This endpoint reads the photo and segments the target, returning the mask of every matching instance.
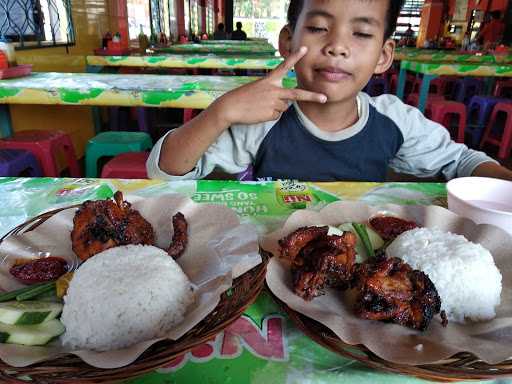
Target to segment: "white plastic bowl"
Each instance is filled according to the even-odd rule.
[[[465,177],[451,180],[447,184],[448,208],[455,213],[463,217],[469,218],[478,224],[484,223],[495,225],[503,229],[512,235],[512,182],[493,178],[475,177]]]

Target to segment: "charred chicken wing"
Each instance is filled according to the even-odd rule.
[[[440,312],[441,300],[434,285],[427,275],[420,271],[412,269],[408,264],[397,258],[378,257],[367,261],[356,266],[354,274],[354,285],[358,292],[355,307],[355,311],[358,316],[365,319],[389,321],[422,331],[427,328],[434,315]]]
[[[328,236],[328,227],[303,227],[283,239],[279,243],[281,247],[281,256],[287,258],[292,262],[292,276],[294,292],[305,300],[309,300],[323,293],[323,289],[327,287],[348,288],[355,262],[355,252],[356,236],[350,232],[346,232],[341,236],[334,235]]]
[[[123,196],[121,192],[117,191],[114,196],[114,201],[110,199],[95,201],[87,201],[82,204],[76,213],[73,220],[73,229],[71,233],[72,249],[80,259],[85,260],[98,253],[110,248],[121,245],[135,244],[154,245],[155,239],[154,232],[151,224],[142,217],[139,212],[131,208],[131,204],[123,200]]]

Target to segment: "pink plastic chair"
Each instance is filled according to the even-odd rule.
[[[480,149],[486,144],[492,144],[499,147],[498,157],[501,159],[505,159],[509,156],[512,146],[512,103],[497,103],[494,108],[480,144]],[[506,120],[502,132],[496,135],[495,128],[498,114],[506,114]]]
[[[432,120],[444,126],[450,131],[451,125],[451,120],[452,116],[457,116],[458,118],[456,133],[452,135],[457,143],[464,143],[464,135],[466,126],[467,114],[465,104],[459,102],[440,100],[434,100],[429,104],[428,104],[425,111],[425,115]]]
[[[26,150],[34,154],[41,165],[44,176],[51,177],[59,177],[59,171],[57,161],[57,154],[63,151],[71,177],[81,177],[81,174],[72,142],[70,136],[63,132],[57,131],[29,130],[15,133],[12,137],[0,139],[0,148],[5,149],[17,149]]]

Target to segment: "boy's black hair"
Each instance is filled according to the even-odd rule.
[[[386,26],[384,36],[384,40],[387,40],[392,35],[396,28],[397,20],[405,0],[389,0],[389,5],[387,15]],[[294,30],[304,4],[304,0],[290,0],[287,17],[288,19],[288,23],[293,30]]]

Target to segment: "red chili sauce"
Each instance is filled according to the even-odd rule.
[[[12,276],[13,276],[21,282],[25,284],[33,284],[55,280],[67,271],[67,262],[63,259],[59,257],[47,257],[12,266],[9,271]]]
[[[391,216],[375,216],[368,221],[370,225],[385,241],[394,239],[402,233],[404,232],[418,227],[418,225],[414,222]]]

